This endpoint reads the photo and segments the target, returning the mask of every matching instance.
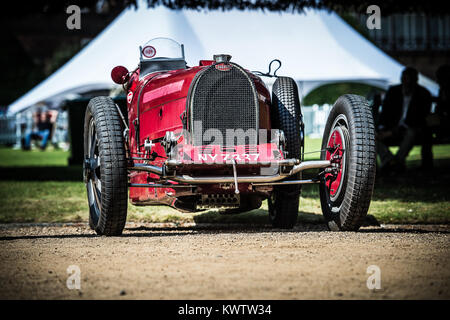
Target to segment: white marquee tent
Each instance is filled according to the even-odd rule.
[[[305,14],[291,13],[274,13],[258,11],[217,11],[203,12],[190,10],[182,11],[173,11],[161,6],[150,10],[142,3],[137,10],[133,8],[126,9],[103,31],[82,50],[62,67],[41,83],[9,106],[7,114],[13,114],[40,102],[48,102],[61,100],[67,96],[92,90],[112,88],[113,84],[110,78],[110,70],[117,65],[123,65],[131,70],[137,66],[139,58],[138,47],[154,37],[169,37],[185,45],[186,59],[189,65],[196,65],[200,59],[207,59],[218,53],[227,53],[233,56],[232,60],[248,69],[266,72],[270,61],[277,58],[283,62],[282,67],[277,74],[293,77],[298,82],[302,97],[316,87],[326,83],[345,81],[353,81],[370,84],[384,89],[391,84],[398,83],[403,66],[391,58],[360,35],[336,14],[323,11],[308,10]],[[438,90],[437,84],[421,75],[419,82],[436,95]],[[81,28],[84,23],[81,17]]]

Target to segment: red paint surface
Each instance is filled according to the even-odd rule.
[[[147,75],[143,79],[139,79],[139,69],[135,70],[129,79],[127,96],[131,98],[128,102],[129,134],[129,146],[133,157],[144,156],[142,146],[147,138],[155,142],[152,151],[164,158],[158,158],[149,164],[162,166],[165,160],[166,154],[158,139],[162,139],[167,131],[173,131],[177,133],[182,131],[182,122],[180,116],[186,109],[186,99],[192,81],[196,74],[214,62],[210,60],[201,60],[200,65],[186,69],[163,72],[157,72]],[[255,146],[239,146],[234,150],[224,150],[219,146],[207,146],[216,158],[229,159],[235,159],[238,164],[246,164],[257,161],[266,162],[283,159],[275,144],[268,143]],[[142,188],[130,187],[130,198],[133,203],[153,201],[163,203],[170,204],[177,191],[171,188],[158,189],[154,188]],[[258,93],[260,121],[260,128],[270,129],[270,94],[264,82],[258,77],[251,75]],[[214,160],[209,156],[204,155],[205,147],[186,145],[186,139],[180,138],[179,159],[183,159],[185,153],[192,161],[182,160],[191,165],[194,158],[203,165]],[[129,182],[142,184],[155,182],[159,179],[157,175],[145,173],[131,173]],[[137,105],[140,91],[140,105],[139,112],[140,130],[139,149],[136,139],[134,122],[137,117]],[[259,164],[255,164],[255,168],[259,168]],[[258,154],[257,160],[254,155]],[[223,163],[218,166],[225,166]],[[138,163],[144,161],[134,161]]]

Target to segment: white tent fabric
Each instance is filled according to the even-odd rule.
[[[305,95],[316,86],[326,83],[344,81],[355,81],[371,84],[383,88],[394,83],[398,83],[403,66],[388,56],[360,35],[336,14],[323,11],[308,10],[305,14],[289,13],[273,13],[258,11],[240,11],[236,10],[203,12],[190,10],[174,11],[161,6],[150,10],[142,2],[138,9],[130,8],[125,10],[102,32],[74,57],[48,78],[9,106],[8,113],[13,114],[42,101],[49,102],[62,99],[67,94],[82,93],[90,90],[114,87],[110,77],[110,70],[117,65],[123,65],[131,70],[137,66],[139,58],[138,47],[154,37],[169,37],[185,45],[186,59],[189,65],[197,65],[199,60],[212,58],[213,54],[226,53],[233,55],[232,60],[250,70],[266,71],[271,60],[277,58],[284,64],[277,74],[293,77],[300,84],[301,94]],[[438,89],[437,84],[421,75],[419,83],[425,86],[436,96]],[[273,79],[266,81],[270,84]]]

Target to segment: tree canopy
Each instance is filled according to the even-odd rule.
[[[246,10],[261,10],[286,12],[301,12],[308,8],[326,9],[341,12],[366,12],[367,7],[376,3],[380,7],[383,15],[389,15],[398,13],[417,12],[426,14],[441,15],[450,13],[448,6],[444,6],[437,1],[409,0],[410,1],[387,0],[377,3],[373,1],[363,0],[356,1],[346,0],[145,0],[148,7],[165,6],[171,9],[221,10],[229,10],[233,9]],[[138,7],[139,0],[35,0],[24,5],[21,1],[10,2],[8,10],[2,10],[3,14],[14,15],[19,15],[37,13],[63,13],[68,6],[74,4],[90,10],[95,10],[100,6],[107,6],[109,10],[118,11],[131,6]]]

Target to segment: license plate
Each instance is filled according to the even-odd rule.
[[[260,154],[234,154],[227,153],[223,154],[198,154],[198,161],[217,162],[224,162],[234,160],[238,162],[243,161],[257,162],[259,159]]]

